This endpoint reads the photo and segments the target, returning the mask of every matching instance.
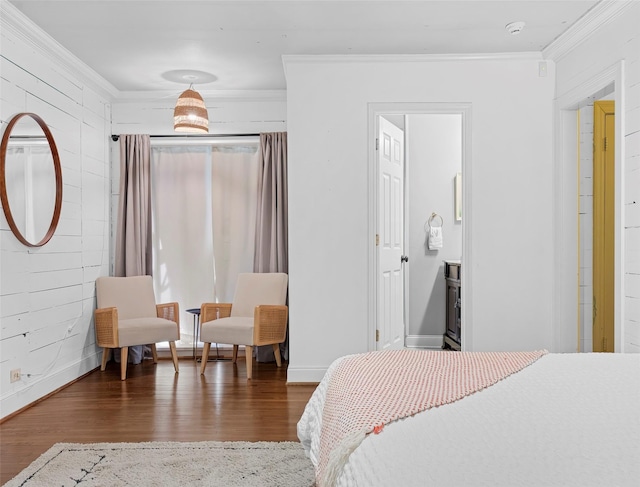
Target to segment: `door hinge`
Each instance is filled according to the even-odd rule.
[[[375,243],[376,246],[379,246],[379,234],[376,234]]]
[[[375,149],[376,151],[379,150],[379,140],[380,139],[376,138],[375,143]]]
[[[380,333],[378,329],[376,329],[376,342],[378,342],[380,337]]]
[[[603,146],[603,150],[606,151],[608,150],[608,137],[604,137]]]

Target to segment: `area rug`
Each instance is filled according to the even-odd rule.
[[[311,462],[305,455],[301,444],[296,442],[149,442],[145,443],[105,443],[83,444],[57,443],[5,485],[5,487],[68,486],[92,487],[97,486],[183,486],[268,487],[310,487],[314,485],[314,474]]]

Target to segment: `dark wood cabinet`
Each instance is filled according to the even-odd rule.
[[[460,261],[445,261],[445,266],[444,270],[446,290],[446,332],[444,338],[445,348],[450,348],[456,350],[460,350],[461,346],[461,283],[461,265]]]

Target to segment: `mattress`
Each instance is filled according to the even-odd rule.
[[[349,457],[338,478],[337,486],[605,486],[640,486],[640,354],[547,354],[531,365],[491,386],[450,404],[430,409],[386,425],[380,434],[369,434]],[[330,367],[308,403],[298,425],[298,436],[313,464],[317,467],[325,397],[332,374],[342,359],[338,359]]]

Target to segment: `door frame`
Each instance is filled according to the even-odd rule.
[[[613,92],[616,109],[615,116],[615,235],[614,352],[624,352],[624,187],[623,182],[625,151],[623,136],[625,132],[624,99],[624,83],[625,61],[622,60],[585,80],[556,99],[554,105],[554,133],[553,202],[554,254],[551,264],[554,277],[551,291],[552,317],[550,335],[553,339],[553,352],[576,352],[580,351],[579,314],[579,269],[578,180],[578,110],[583,106],[607,93]]]
[[[470,202],[472,183],[471,160],[471,103],[423,102],[381,102],[379,103],[368,103],[368,233],[369,237],[368,254],[368,332],[367,342],[369,351],[376,351],[377,308],[377,281],[378,269],[376,239],[378,215],[378,173],[376,149],[376,139],[378,135],[378,117],[386,115],[455,114],[460,114],[462,118],[462,172],[463,176],[462,195],[462,258],[464,278],[461,283],[461,291],[464,298],[461,308],[461,319],[464,324],[462,332],[462,350],[473,350],[472,293],[471,284],[472,268],[471,236],[472,222],[472,206]],[[408,216],[408,211],[405,211],[405,220]],[[410,162],[406,160],[406,168]]]

